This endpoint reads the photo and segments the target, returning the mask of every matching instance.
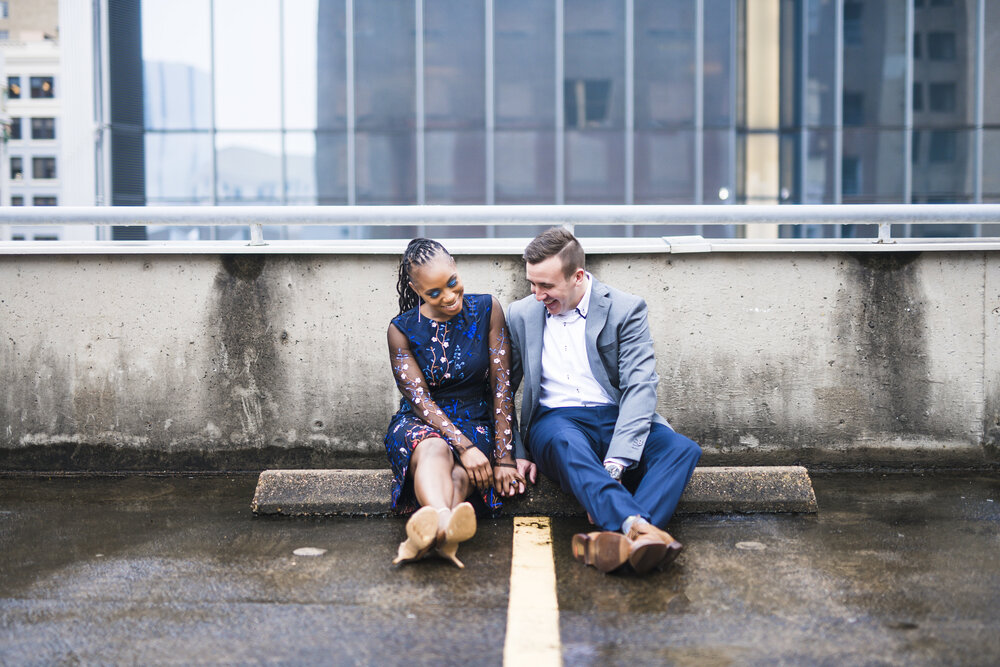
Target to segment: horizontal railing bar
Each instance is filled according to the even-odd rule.
[[[844,205],[595,205],[352,206],[120,207],[0,207],[0,225],[223,226],[272,225],[352,225],[375,226],[404,225],[586,225],[726,225],[765,224],[802,225],[871,224],[1000,224],[1000,204],[848,204]]]

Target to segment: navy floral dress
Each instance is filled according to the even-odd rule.
[[[392,509],[401,513],[412,512],[418,505],[407,474],[413,449],[427,438],[443,438],[452,448],[457,461],[463,435],[493,462],[506,457],[513,463],[512,404],[509,379],[510,351],[502,311],[493,314],[493,296],[467,293],[463,298],[463,309],[448,321],[438,322],[419,314],[418,307],[394,317],[392,323],[406,338],[409,347],[392,350],[392,366],[397,385],[403,395],[398,411],[391,419],[384,443],[394,475],[391,496]],[[502,503],[490,487],[482,495],[481,511],[495,512]]]

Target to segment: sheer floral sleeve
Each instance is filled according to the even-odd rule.
[[[493,298],[490,321],[489,340],[490,361],[489,366],[489,379],[493,401],[495,433],[494,462],[501,465],[514,466],[513,448],[514,440],[513,431],[514,427],[513,416],[514,409],[511,382],[511,353],[510,342],[502,307],[497,299]]]
[[[452,448],[460,454],[474,445],[444,413],[431,397],[430,391],[420,367],[413,355],[407,338],[395,325],[389,324],[387,336],[392,368],[397,387],[416,415],[427,424],[441,433]]]

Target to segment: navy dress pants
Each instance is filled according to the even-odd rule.
[[[627,517],[637,515],[660,527],[665,527],[672,516],[682,493],[701,455],[701,448],[690,439],[661,424],[653,423],[638,465],[625,472],[621,483],[612,480],[603,465],[618,414],[618,406],[541,408],[528,433],[528,444],[536,464],[541,472],[560,484],[562,489],[573,494],[602,529],[618,531]]]

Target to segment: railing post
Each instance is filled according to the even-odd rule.
[[[267,245],[263,239],[262,224],[251,224],[250,227],[251,239],[248,245],[253,246]]]
[[[892,243],[891,234],[891,223],[879,223],[878,239],[877,243]]]

